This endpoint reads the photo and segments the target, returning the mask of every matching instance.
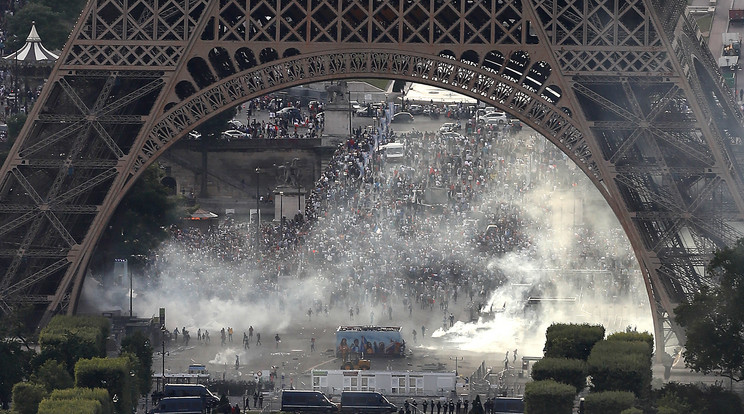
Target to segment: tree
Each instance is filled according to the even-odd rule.
[[[65,0],[63,3],[58,0],[33,0],[29,3],[46,6],[54,10],[66,24],[70,26],[69,31],[71,31],[87,1],[88,0]]]
[[[178,210],[176,200],[168,196],[168,188],[161,184],[162,172],[155,164],[145,170],[142,175],[130,190],[119,205],[113,216],[98,245],[92,266],[98,269],[104,269],[112,263],[115,258],[127,258],[131,256],[147,256],[168,236],[167,228],[178,221]]]
[[[744,315],[744,239],[740,239],[735,246],[718,251],[711,262],[708,271],[712,286],[704,286],[691,300],[680,305],[675,310],[677,323],[685,329],[687,337],[686,348],[683,354],[688,367],[695,371],[707,374],[713,372],[738,382],[744,379]]]
[[[127,353],[137,356],[138,364],[134,367],[138,380],[139,394],[146,395],[149,391],[152,384],[152,371],[153,349],[147,337],[141,331],[137,331],[122,340],[121,351],[122,356]]]
[[[74,382],[64,363],[51,359],[44,362],[31,376],[30,381],[41,385],[46,389],[47,393],[51,393],[54,389],[64,389],[73,387]]]
[[[30,364],[31,352],[22,350],[20,342],[4,339],[0,341],[0,372],[0,409],[7,409],[12,397],[13,386],[23,380],[30,370]]]
[[[40,4],[30,3],[7,18],[7,30],[14,35],[9,37],[7,43],[8,50],[14,51],[22,47],[31,28],[32,22],[36,23],[37,31],[42,40],[43,44],[50,50],[60,50],[69,36],[73,26],[68,22],[61,18],[59,13],[55,12],[53,8]],[[58,6],[63,3],[59,1],[55,3]]]

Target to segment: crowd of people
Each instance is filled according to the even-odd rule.
[[[267,301],[289,315],[303,315],[309,310],[317,315],[349,315],[349,322],[366,323],[367,315],[381,315],[378,319],[400,323],[416,309],[439,310],[445,331],[453,325],[450,316],[466,322],[479,316],[479,311],[507,308],[507,304],[493,303],[492,294],[508,282],[528,286],[511,299],[508,309],[520,313],[528,297],[566,294],[611,300],[629,296],[644,298],[642,279],[633,266],[634,257],[619,225],[599,228],[554,204],[557,198],[584,198],[585,190],[575,190],[581,171],[568,169],[564,155],[535,136],[510,131],[507,126],[479,127],[468,122],[468,131],[397,134],[390,131],[379,137],[360,129],[339,146],[307,198],[305,213],[264,224],[257,241],[255,227],[229,219],[205,234],[195,229],[172,228],[172,239],[151,263],[153,272],[160,275],[160,280],[181,280],[189,286],[199,286],[194,295],[252,302]],[[515,272],[494,262],[513,254],[536,264],[533,273]],[[403,143],[406,151],[401,161],[391,161],[378,147],[392,141]],[[313,288],[299,293],[287,288],[287,280],[314,280]],[[587,269],[578,278],[575,269]],[[566,218],[573,223],[555,223]],[[450,306],[462,300],[457,308]]]

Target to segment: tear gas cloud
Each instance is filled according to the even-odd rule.
[[[599,323],[611,333],[632,326],[653,332],[647,293],[630,245],[614,215],[588,179],[543,138],[522,134],[502,139],[447,142],[440,138],[405,137],[407,165],[385,165],[377,185],[353,180],[370,171],[369,158],[337,154],[330,167],[339,173],[323,176],[325,193],[316,203],[318,219],[302,237],[274,227],[263,232],[261,261],[255,260],[255,227],[235,223],[209,236],[184,230],[160,248],[147,276],[134,278],[134,311],[141,316],[155,315],[159,307],[166,307],[169,328],[186,326],[191,332],[208,329],[214,339],[221,328],[230,326],[241,333],[251,325],[268,339],[274,334],[324,325],[332,336],[333,326],[344,324],[401,324],[408,342],[411,331],[426,325],[428,335],[437,339],[428,346],[494,352],[520,347],[523,354],[541,354],[546,326],[554,322]],[[128,289],[104,289],[90,277],[86,279],[84,301],[96,309],[128,308]],[[451,182],[448,208],[420,204],[426,187],[446,187]],[[445,162],[436,154],[437,148],[444,154],[457,154]],[[448,321],[451,312],[457,322],[450,328]],[[349,310],[360,310],[350,322]],[[451,293],[457,291],[457,304]]]

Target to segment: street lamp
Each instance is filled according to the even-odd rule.
[[[298,202],[298,214],[302,215],[301,204],[301,184],[299,178],[299,158],[295,158],[293,159],[293,163],[295,166],[295,178],[297,182],[297,186],[298,194],[297,192]]]
[[[351,91],[347,91],[348,97],[349,120],[349,129],[350,139],[353,135],[352,122],[352,115],[351,96]]]
[[[283,210],[283,200],[284,192],[282,191],[279,192],[280,198],[280,225],[283,230],[284,217]]]
[[[165,325],[161,325],[161,329],[162,349],[162,377],[161,377],[163,385],[163,390],[164,392],[165,380],[165,356],[168,355],[165,350],[165,336],[166,330]]]
[[[458,361],[462,361],[463,359],[463,357],[451,357],[448,359],[456,361],[455,362],[455,372],[456,378],[459,374],[458,373]]]
[[[256,241],[255,245],[256,249],[256,252],[259,252],[260,248],[260,188],[259,182],[260,178],[260,174],[261,170],[258,166],[255,170],[256,174]]]

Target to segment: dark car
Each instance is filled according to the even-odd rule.
[[[286,390],[282,392],[281,401],[281,411],[288,412],[315,413],[324,413],[329,414],[338,412],[338,406],[331,402],[322,392],[316,391],[308,391]]]
[[[219,398],[209,391],[206,386],[199,384],[166,384],[164,388],[164,397],[198,397],[203,401],[203,405],[208,408],[216,406],[219,402]]]
[[[396,123],[410,123],[414,121],[414,117],[408,112],[399,112],[394,115],[391,121],[391,122]]]
[[[369,392],[343,391],[341,395],[341,400],[340,409],[341,413],[352,414],[371,414],[394,413],[398,411],[398,408],[387,400],[383,395],[377,392]]]
[[[170,397],[162,398],[152,412],[154,414],[202,414],[207,412],[204,402],[199,396],[188,396],[186,397]]]

